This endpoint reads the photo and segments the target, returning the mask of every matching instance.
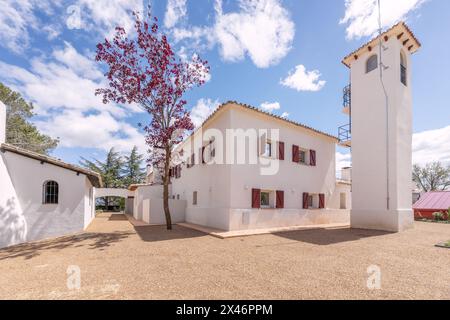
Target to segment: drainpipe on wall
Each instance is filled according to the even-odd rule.
[[[378,10],[379,14],[378,18],[379,28],[379,60],[380,80],[383,90],[385,96],[386,128],[386,194],[386,200],[387,210],[390,210],[390,181],[389,177],[390,173],[389,164],[389,108],[389,99],[383,78],[383,73],[384,65],[382,61],[383,41],[382,36],[381,38],[382,32],[381,11],[381,7],[380,0],[378,0]]]

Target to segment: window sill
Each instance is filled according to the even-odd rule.
[[[278,160],[278,159],[272,156],[260,155],[260,158],[271,160]]]

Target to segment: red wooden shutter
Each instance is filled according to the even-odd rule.
[[[314,150],[310,150],[310,165],[312,166],[316,166],[316,151]]]
[[[280,142],[278,143],[279,151],[278,149],[279,160],[285,160],[285,146],[284,142]]]
[[[252,204],[252,208],[257,209],[259,209],[261,205],[261,190],[259,189],[252,189],[252,200],[251,198]]]
[[[320,209],[324,209],[325,207],[325,194],[320,194],[319,197],[319,207]]]
[[[292,161],[296,163],[299,163],[300,161],[300,157],[299,146],[293,145],[292,157]]]
[[[283,209],[284,207],[284,191],[276,191],[276,208],[279,209]]]
[[[307,193],[303,193],[303,209],[308,209],[309,207],[308,202],[309,194]]]

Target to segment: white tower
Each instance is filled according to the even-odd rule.
[[[417,51],[421,45],[407,26],[401,22],[346,57],[343,62],[351,71],[351,89],[347,91],[347,97],[344,110],[350,117],[351,121],[347,128],[350,134],[346,136],[345,128],[340,128],[341,143],[352,148],[352,201],[351,224],[353,228],[373,229],[397,232],[413,227],[412,196],[411,184],[412,178],[412,105],[411,82],[411,55]]]

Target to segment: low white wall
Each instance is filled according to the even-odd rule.
[[[186,210],[186,222],[199,225],[217,229],[224,230],[228,230],[229,226],[230,209],[226,208],[200,208],[193,206],[195,207],[188,207]]]
[[[337,210],[333,209],[323,210],[308,210],[286,209],[279,210],[275,209],[263,209],[259,210],[251,209],[235,209],[230,211],[230,218],[229,231],[242,230],[257,229],[283,227],[300,226],[306,226],[322,224],[343,223],[350,223],[350,210]]]
[[[149,199],[163,199],[163,185],[153,185],[151,186],[139,186],[134,192],[134,202],[133,217],[138,220],[143,220],[143,204],[144,200]]]
[[[156,199],[145,199],[142,204],[143,211],[142,216],[142,220],[147,223],[152,224],[161,225],[166,224],[166,222],[163,204],[163,199]],[[169,200],[169,207],[171,215],[172,223],[176,223],[185,222],[186,201],[182,200]]]

